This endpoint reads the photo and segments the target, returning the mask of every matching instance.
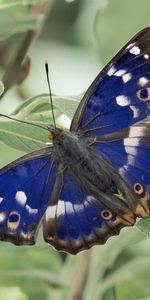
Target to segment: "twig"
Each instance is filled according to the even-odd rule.
[[[8,65],[6,71],[2,80],[4,84],[5,88],[5,90],[2,96],[15,84],[20,84],[26,77],[29,71],[29,69],[27,69],[27,62],[26,62],[22,65],[25,58],[28,50],[30,46],[40,34],[42,30],[48,14],[54,2],[54,0],[45,0],[44,4],[40,6],[33,6],[31,12],[32,14],[37,15],[39,14],[44,16],[42,17],[39,23],[39,27],[34,30],[28,30],[25,35],[24,39],[17,53],[10,63]]]
[[[85,285],[86,285],[87,278],[89,269],[91,254],[91,250],[87,250],[89,251],[84,252],[81,254],[80,255],[72,275],[71,278],[70,284],[71,286],[71,290],[68,300],[81,300]]]

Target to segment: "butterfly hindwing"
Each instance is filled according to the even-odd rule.
[[[134,126],[128,128],[128,129],[115,133],[109,135],[107,134],[97,138],[93,144],[92,147],[110,162],[117,170],[120,175],[127,183],[129,187],[134,192],[133,196],[132,203],[137,196],[139,201],[142,205],[145,211],[141,208],[139,209],[138,201],[134,207],[136,215],[143,217],[149,216],[150,212],[150,124],[146,123],[141,123],[141,124]]]
[[[75,254],[80,251],[90,248],[93,244],[104,244],[109,237],[110,236],[119,234],[121,228],[127,225],[133,225],[135,220],[130,224],[125,220],[114,214],[109,210],[105,208],[101,203],[101,199],[97,199],[91,195],[86,192],[84,188],[80,185],[69,171],[65,170],[60,176],[59,174],[58,183],[59,193],[55,194],[53,201],[54,204],[49,206],[46,212],[43,226],[44,234],[45,241],[53,245],[56,249],[66,251],[70,253]]]
[[[150,100],[150,26],[140,32],[128,42],[110,62],[97,77],[87,91],[80,104],[76,112],[71,125],[71,130],[74,131],[78,130],[93,135],[102,135],[108,133],[117,131],[127,127],[147,117]]]
[[[46,148],[27,155],[5,167],[0,172],[0,239],[3,240],[10,241],[16,244],[31,244],[35,243],[35,237],[39,224],[48,205],[55,180],[56,168],[51,158],[51,149]]]

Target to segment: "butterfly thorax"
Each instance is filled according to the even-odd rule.
[[[50,133],[52,136],[53,145],[54,145],[53,151],[55,159],[58,159],[62,164],[62,170],[67,168],[71,171],[78,181],[92,192],[92,190],[96,191],[96,187],[102,191],[112,192],[116,192],[116,187],[112,179],[113,177],[112,173],[111,168],[108,169],[107,163],[105,159],[101,156],[96,154],[90,146],[89,143],[89,139],[86,137],[81,137],[78,133],[65,131],[59,128],[49,127]]]

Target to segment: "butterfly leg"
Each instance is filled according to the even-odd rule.
[[[91,138],[88,144],[88,146],[90,146],[96,143],[97,139],[97,137],[93,137],[95,138]]]

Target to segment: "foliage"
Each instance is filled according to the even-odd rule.
[[[78,299],[89,300],[93,299],[98,300],[148,300],[150,293],[150,265],[150,259],[149,254],[150,240],[145,237],[150,235],[150,219],[139,220],[138,227],[123,229],[118,237],[113,237],[103,246],[97,246],[76,256],[61,254],[44,243],[40,235],[36,246],[30,247],[17,247],[8,243],[0,242],[0,298],[10,300],[49,300]],[[109,57],[136,31],[148,24],[149,20],[149,1],[142,2],[138,0],[128,1],[119,0],[109,1],[97,1],[83,0],[81,1],[69,1],[56,3],[49,17],[41,38],[34,49],[30,54],[33,65],[39,66],[40,61],[45,59],[44,55],[53,49],[52,57],[55,57],[56,70],[60,70],[59,56],[64,51],[65,55],[61,58],[61,63],[64,57],[69,66],[69,57],[65,54],[77,48],[82,52],[83,56],[73,54],[71,65],[73,69],[73,60],[78,67],[78,84],[85,79],[87,71],[84,59],[89,50],[98,58],[95,62],[88,57],[89,63],[89,83],[99,70],[99,65]],[[31,12],[44,4],[43,0],[7,1],[0,0],[0,36],[1,46],[9,47],[9,53],[2,62],[0,57],[1,77],[3,82],[3,73],[7,72],[7,67],[4,63],[5,59],[12,62],[12,57],[18,50],[24,36],[30,31],[38,33],[43,16],[39,8],[37,14]],[[0,113],[10,111],[12,117],[46,127],[52,120],[50,108],[49,95],[43,93],[48,88],[39,84],[44,76],[39,70],[32,73],[31,66],[31,75],[20,88],[11,85],[11,92],[5,94],[0,103]],[[24,153],[43,147],[49,142],[46,131],[31,125],[19,123],[0,116],[0,143],[1,158],[0,165],[2,166]],[[53,96],[54,112],[58,123],[63,123],[67,120],[71,120],[81,97],[59,96]],[[56,44],[56,39],[62,35],[66,40],[66,45]],[[70,79],[61,64],[60,72],[67,78],[67,85],[69,86]],[[53,37],[54,41],[49,44],[47,42],[49,38],[47,34]],[[0,95],[4,92],[3,83],[0,83]],[[37,54],[37,47],[44,50]],[[75,75],[71,85],[75,85]],[[66,39],[65,31],[69,27]],[[94,71],[91,67],[96,64]],[[80,92],[77,85],[77,94]],[[70,11],[67,15],[65,10]],[[121,27],[122,21],[125,26]],[[84,83],[81,88],[85,89]],[[23,102],[22,98],[28,99]]]

